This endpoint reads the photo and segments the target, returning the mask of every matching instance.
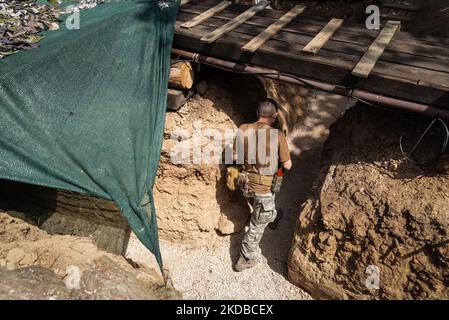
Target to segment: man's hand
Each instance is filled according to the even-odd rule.
[[[287,170],[290,170],[292,167],[292,162],[293,161],[289,160],[283,163],[283,167]]]

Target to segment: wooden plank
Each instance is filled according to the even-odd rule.
[[[180,6],[183,6],[189,3],[191,0],[181,0]]]
[[[368,50],[360,60],[352,72],[353,75],[364,78],[367,78],[376,65],[376,63],[382,55],[388,45],[396,33],[400,28],[400,23],[395,21],[388,21],[384,28],[382,30],[377,38],[369,48]]]
[[[253,6],[221,27],[215,30],[209,34],[201,38],[201,41],[207,43],[212,43],[223,35],[233,30],[255,15],[258,12],[263,10],[270,2],[264,1],[254,6]]]
[[[396,35],[393,42],[399,41],[403,42],[419,44],[425,44],[433,46],[438,49],[442,46],[446,46],[449,47],[449,39],[437,38],[430,36],[417,35],[401,31],[401,32]],[[379,33],[375,30],[369,30],[363,25],[351,24],[347,24],[338,31],[336,35],[345,32],[343,33],[351,34],[357,37],[363,36],[374,40]],[[328,20],[315,16],[305,16],[301,18],[301,23],[292,22],[285,30],[292,31],[297,28],[306,23],[309,24],[320,25],[319,29],[321,29]],[[266,28],[271,23],[280,18],[285,13],[279,10],[263,10],[251,21],[260,17],[263,18],[267,18],[272,21],[267,21]],[[188,9],[182,9],[182,11],[191,10],[197,11],[199,13],[207,10],[208,6],[216,4],[216,0],[202,0],[200,1],[196,1],[191,4]],[[232,12],[234,18],[234,15],[242,12],[246,6],[233,3],[223,12]],[[314,33],[319,32],[319,30]]]
[[[306,53],[310,53],[311,54],[316,55],[321,48],[327,43],[334,34],[342,25],[344,21],[343,19],[336,19],[334,18],[319,32],[317,36],[304,47],[302,51]]]
[[[407,65],[438,71],[449,72],[449,57],[446,51],[437,54],[435,58],[422,55],[429,53],[435,53],[439,48],[429,47],[424,50],[419,50],[414,47],[410,47],[403,43],[399,42],[396,44],[392,41],[380,59],[384,61]],[[362,38],[356,38],[348,37],[338,31],[319,53],[328,57],[327,53],[332,54],[333,51],[348,54],[355,56],[356,60],[350,68],[351,71],[353,66],[357,63],[366,51],[367,46],[371,45],[373,40]],[[305,30],[300,33],[288,32],[285,30],[291,26],[289,25],[272,38],[270,41],[276,40],[288,43],[292,45],[297,44],[302,45],[298,51],[301,51],[321,29],[316,28],[310,31],[304,29],[305,25],[297,30]],[[263,31],[265,27],[245,23],[232,32],[242,33],[254,37]],[[201,25],[216,28],[223,24],[221,17],[214,16]],[[178,15],[178,19],[177,23],[179,24],[192,19],[195,15],[190,13],[180,12]],[[351,40],[356,42],[350,42]]]
[[[435,38],[428,36],[418,36],[402,31],[394,38],[393,42],[411,43],[420,45],[424,44],[434,46],[437,48],[443,46],[449,47],[449,39]],[[304,15],[301,19],[301,23],[294,21],[286,27],[282,31],[294,32],[298,30],[303,30],[314,29],[314,36],[322,29],[328,21],[321,17]],[[337,32],[335,36],[342,34],[351,35],[358,38],[362,37],[362,40],[369,40],[370,45],[378,35],[378,31],[374,30],[369,30],[360,25],[352,24],[347,24]],[[267,27],[282,16],[284,12],[276,10],[264,10],[257,14],[258,15],[244,24],[253,24],[255,21],[258,24],[262,24]],[[236,15],[241,13],[243,9],[237,10],[242,5],[237,5],[234,3],[214,17],[226,20],[232,20]],[[191,4],[188,8],[182,9],[181,12],[195,13],[200,14],[209,8],[205,4],[209,0],[204,0],[204,2]]]
[[[316,56],[303,54],[297,55],[304,46],[289,42],[270,40],[256,52],[254,56],[242,57],[241,47],[249,41],[254,36],[240,33],[241,28],[230,33],[217,40],[216,44],[209,49],[209,46],[201,46],[199,38],[213,30],[215,26],[209,27],[203,24],[189,32],[185,29],[175,32],[175,48],[183,49],[221,58],[232,61],[239,61],[247,63],[253,62],[254,64],[309,77],[330,82],[335,77],[337,82],[344,81],[360,82],[356,77],[351,76],[351,71],[366,51],[366,48],[359,54],[351,54],[321,49],[321,54]],[[415,86],[419,84],[449,91],[449,73],[423,69],[398,63],[382,61],[377,64],[375,73],[380,77],[389,77],[399,82],[406,82]],[[178,41],[180,36],[189,38],[185,41]],[[307,64],[313,62],[313,68]],[[311,38],[303,43],[308,43]],[[287,57],[291,61],[287,63]],[[249,25],[247,29],[252,29]],[[259,33],[256,29],[255,34]]]
[[[232,3],[229,1],[223,1],[221,2],[215,6],[207,10],[201,14],[197,16],[191,20],[182,24],[181,27],[186,28],[191,28],[201,23],[210,18],[216,14],[220,12]]]
[[[382,7],[387,7],[391,8],[407,10],[414,11],[418,11],[422,6],[420,2],[420,0],[392,0],[386,0],[381,3]]]
[[[180,109],[191,97],[193,94],[193,90],[186,90],[182,91],[174,89],[169,88],[167,92],[167,109],[176,111]]]
[[[209,56],[220,58],[230,61],[239,61],[243,63],[255,65],[313,79],[320,80],[330,83],[339,84],[412,101],[433,105],[445,108],[449,105],[449,74],[383,62],[379,63],[375,71],[368,79],[359,79],[352,76],[351,71],[353,67],[360,59],[356,56],[343,55],[337,52],[330,52],[327,56],[297,55],[304,46],[294,45],[273,40],[269,41],[252,55],[242,60],[241,47],[253,38],[234,31],[222,37],[212,46],[203,46],[200,40],[201,36],[210,33],[215,27],[208,27],[202,24],[192,29],[183,29],[179,27],[176,31],[173,47],[199,53]]]
[[[278,33],[280,30],[288,24],[299,15],[303,13],[306,7],[302,5],[297,5],[288,12],[278,20],[265,29],[265,30],[249,42],[242,48],[243,51],[250,52],[254,52],[268,40]]]
[[[435,39],[431,38],[419,38],[414,35],[403,32],[398,32],[390,44],[388,50],[421,56],[442,59],[448,59],[449,41],[446,45],[445,39],[440,39],[437,44],[433,43]],[[336,32],[332,39],[338,41],[351,43],[368,46],[378,37],[378,31],[362,28],[356,25],[352,25],[346,24]],[[311,18],[307,16],[301,16],[301,23],[293,21],[280,32],[278,35],[288,33],[315,36],[325,25],[328,21],[323,22],[315,18]],[[264,10],[250,20],[245,22],[244,25],[249,26],[257,26],[266,28],[278,18],[264,17],[267,13],[275,10]],[[232,5],[211,19],[230,21],[235,17],[236,11],[232,9],[235,4]],[[182,9],[179,14],[199,14],[205,10],[203,5],[192,4],[188,9]],[[280,12],[276,12],[277,17]]]
[[[394,20],[398,21],[402,21],[404,22],[409,21],[413,19],[416,13],[415,12],[396,9],[388,8],[383,8],[381,12],[381,19],[384,21]]]
[[[381,58],[382,61],[391,62],[397,65],[412,66],[427,69],[422,71],[427,74],[427,70],[434,71],[448,72],[449,66],[449,58],[447,49],[442,45],[438,47],[427,45],[428,38],[424,40],[424,44],[399,41],[396,39],[404,37],[404,33],[400,32],[393,39]],[[326,56],[324,51],[320,54],[333,59],[332,55],[334,51],[351,55],[356,59],[353,64],[349,69],[349,75],[354,66],[366,51],[367,46],[371,45],[380,33],[378,31],[366,33],[364,28],[360,33],[353,33],[360,28],[346,23],[332,38],[322,50],[326,50]],[[302,16],[300,22],[293,21],[286,27],[269,41],[278,40],[292,44],[296,43],[301,44],[300,48],[295,50],[300,51],[328,22]],[[243,33],[251,36],[248,41],[259,34],[267,27],[277,19],[263,18],[269,12],[274,10],[264,10],[232,32],[233,33]],[[225,10],[216,16],[206,21],[204,25],[209,25],[214,29],[223,25],[224,21],[232,20],[235,16],[235,11],[230,9],[235,5],[231,5]],[[200,6],[195,3],[190,6],[188,10],[182,10],[178,16],[183,22],[190,19],[195,15],[185,12],[191,10],[203,12],[205,6]],[[422,75],[414,75],[413,79],[417,82],[424,80]],[[352,33],[346,33],[349,29]],[[376,68],[376,72],[379,72],[379,68]],[[203,9],[194,9],[199,7]],[[418,38],[413,40],[418,41]]]

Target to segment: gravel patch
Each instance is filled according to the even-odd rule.
[[[240,273],[233,271],[232,267],[237,257],[239,244],[235,238],[228,237],[222,240],[220,244],[213,248],[201,248],[193,249],[183,245],[166,242],[161,242],[162,253],[167,267],[170,271],[170,275],[173,285],[182,295],[184,299],[255,299],[259,300],[286,299],[292,300],[311,299],[309,295],[299,288],[290,283],[286,278],[286,263],[282,262],[282,274],[272,269],[266,257],[261,256],[256,267]],[[272,231],[267,229],[267,233]]]
[[[229,237],[220,238],[215,246],[210,248],[205,247],[195,248],[182,244],[161,240],[160,244],[164,263],[164,269],[168,271],[170,283],[181,295],[183,299],[205,300],[212,299],[222,300],[227,299],[284,300],[295,300],[312,299],[309,295],[298,287],[292,284],[286,279],[287,269],[287,259],[288,247],[284,246],[284,250],[273,250],[283,238],[279,236],[282,229],[292,222],[284,218],[279,224],[278,230],[274,231],[267,228],[261,243],[261,250],[258,264],[255,268],[239,273],[233,271],[232,267],[238,258],[240,243],[243,233]],[[154,257],[140,242],[133,234],[129,242],[126,257],[133,260],[153,265],[157,265]]]

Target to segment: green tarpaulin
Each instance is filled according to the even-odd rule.
[[[80,192],[114,200],[121,209],[132,229],[142,242],[154,253],[161,264],[157,233],[157,226],[152,191],[159,159],[165,117],[167,82],[174,24],[178,3],[149,0],[134,1],[130,0],[100,5],[93,9],[80,12],[80,30],[67,30],[62,22],[60,30],[46,32],[44,40],[39,43],[40,47],[29,51],[22,51],[0,61],[0,178]]]

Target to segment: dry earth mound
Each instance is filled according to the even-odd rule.
[[[156,264],[151,265],[138,264],[124,258],[98,249],[91,238],[62,235],[51,235],[31,224],[19,218],[0,212],[0,299],[163,299],[172,298],[177,296],[173,289],[167,288]]]
[[[289,279],[309,292],[314,298],[413,299],[449,299],[449,239],[449,177],[444,175],[438,175],[434,167],[422,169],[405,160],[398,147],[399,136],[418,128],[422,128],[429,122],[406,115],[383,112],[365,107],[355,107],[331,127],[330,137],[325,146],[320,177],[316,181],[312,195],[301,210],[289,259]],[[378,270],[379,284],[375,279]]]

